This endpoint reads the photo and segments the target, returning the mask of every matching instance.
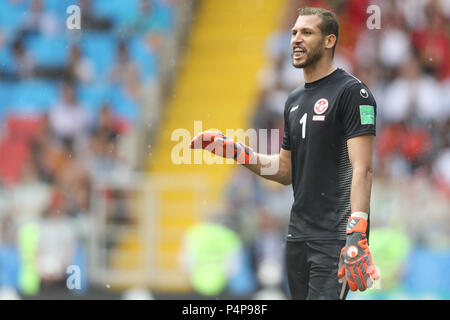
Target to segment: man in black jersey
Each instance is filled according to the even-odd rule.
[[[285,126],[282,147],[278,155],[265,155],[254,152],[251,148],[235,141],[219,132],[202,132],[191,141],[190,148],[202,148],[228,158],[233,158],[253,172],[265,178],[287,185],[292,184],[294,194],[286,245],[286,262],[288,281],[292,299],[345,299],[348,289],[365,291],[379,277],[373,263],[368,244],[368,227],[372,178],[372,154],[376,122],[376,103],[369,89],[359,80],[332,64],[338,37],[338,23],[334,13],[320,8],[304,8],[299,10],[299,16],[292,30],[291,44],[293,66],[303,69],[305,85],[293,91],[286,101],[284,113]],[[262,169],[275,165],[279,168],[274,175],[262,175]]]

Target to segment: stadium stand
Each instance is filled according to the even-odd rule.
[[[27,240],[36,235],[36,229],[26,227],[36,222],[40,227],[42,243],[36,244],[49,255],[36,258],[36,265],[26,276],[15,270],[18,278],[28,277],[28,283],[0,278],[0,287],[13,283],[19,293],[33,295],[64,286],[66,275],[62,263],[74,263],[83,267],[83,272],[87,271],[86,257],[89,249],[86,240],[86,231],[81,225],[90,219],[92,212],[90,191],[94,182],[106,168],[126,167],[136,169],[133,153],[124,157],[134,140],[130,137],[141,129],[142,119],[148,113],[145,94],[159,79],[163,37],[174,33],[178,5],[176,1],[152,0],[108,1],[108,5],[98,0],[9,0],[0,2],[0,181],[2,207],[0,214],[2,229],[8,221],[17,232],[10,248],[2,233],[0,263],[3,267],[23,254],[18,236],[22,232]],[[11,194],[18,194],[24,199],[43,188],[54,196],[40,198],[42,210],[32,219],[16,219],[22,211],[6,198]],[[72,30],[65,27],[71,4],[81,7],[81,30]],[[66,241],[74,241],[72,250],[52,251],[51,242],[64,238],[65,229],[67,234]],[[66,260],[60,261],[60,255],[67,255]],[[20,257],[19,265],[26,265]],[[70,238],[68,233],[73,233],[76,238]],[[15,250],[16,255],[6,254]]]

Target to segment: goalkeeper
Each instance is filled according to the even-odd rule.
[[[334,13],[320,8],[302,8],[293,29],[291,37],[292,63],[294,67],[303,69],[305,85],[293,91],[286,100],[284,114],[284,131],[282,147],[278,155],[265,155],[254,152],[251,148],[231,139],[219,132],[202,132],[191,141],[190,148],[201,148],[228,158],[232,158],[256,174],[286,185],[292,184],[294,197],[286,241],[286,264],[288,283],[292,299],[345,299],[349,289],[365,291],[379,277],[374,266],[368,244],[370,200],[372,180],[372,152],[375,133],[376,103],[368,88],[360,81],[345,71],[333,65],[333,58],[338,36],[338,23]],[[271,175],[263,174],[265,168],[279,168]]]

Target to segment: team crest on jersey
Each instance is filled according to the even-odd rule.
[[[322,98],[317,101],[314,106],[314,112],[319,115],[323,114],[328,108],[328,100],[324,98]]]

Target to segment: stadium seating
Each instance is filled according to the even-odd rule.
[[[108,71],[113,65],[115,61],[116,54],[118,43],[116,38],[111,33],[101,32],[87,31],[82,33],[81,43],[82,53],[95,64],[95,72],[98,78],[106,77]]]
[[[23,13],[26,12],[27,4],[23,2],[19,2],[16,4],[14,4],[10,1],[0,1],[0,26],[2,30],[5,30],[8,34],[12,34],[18,30],[23,22],[22,19]]]
[[[23,34],[24,17],[30,9],[33,0],[27,0],[14,3],[10,1],[0,1],[0,29],[5,36],[5,41],[0,47],[0,98],[0,120],[3,128],[12,124],[20,127],[18,117],[26,123],[28,117],[41,114],[48,111],[61,98],[60,82],[68,62],[72,45],[79,45],[82,55],[93,64],[94,78],[92,83],[78,83],[74,85],[78,102],[94,116],[105,102],[109,104],[124,129],[139,118],[139,103],[125,93],[125,89],[118,87],[110,81],[110,72],[117,60],[117,49],[120,42],[124,42],[128,47],[130,58],[138,66],[140,83],[146,83],[155,79],[158,74],[158,52],[149,46],[144,34],[127,34],[127,38],[123,38],[122,27],[133,21],[140,13],[141,0],[111,0],[106,7],[103,0],[91,0],[92,10],[91,14],[100,18],[110,19],[113,26],[111,30],[96,30],[86,29],[77,34],[72,34],[64,28],[50,34],[35,32]],[[31,58],[38,70],[58,70],[53,73],[38,73],[32,78],[22,79],[16,74],[17,68],[12,48],[13,42],[21,39],[27,53]],[[69,5],[80,5],[80,1],[62,0],[42,0],[43,12],[54,14],[61,25],[65,25],[65,20],[68,16],[67,9]],[[173,9],[161,4],[160,0],[151,0],[155,12],[154,17],[158,19],[158,32],[171,31],[173,17]],[[14,166],[20,166],[21,162],[9,164],[3,161],[1,174],[17,178],[19,169]],[[3,141],[2,150],[17,154],[20,159],[24,158],[23,146],[14,147],[9,141]],[[14,121],[8,120],[10,116],[14,117]]]
[[[10,84],[12,91],[10,92],[11,96],[10,104],[12,108],[11,113],[31,113],[38,114],[46,111],[58,100],[59,94],[59,87],[55,81],[37,80],[25,80],[13,85]]]
[[[67,64],[68,60],[68,51],[67,49],[69,45],[67,37],[61,36],[48,36],[36,35],[28,38],[25,44],[35,62],[38,66],[45,67],[62,67]]]

